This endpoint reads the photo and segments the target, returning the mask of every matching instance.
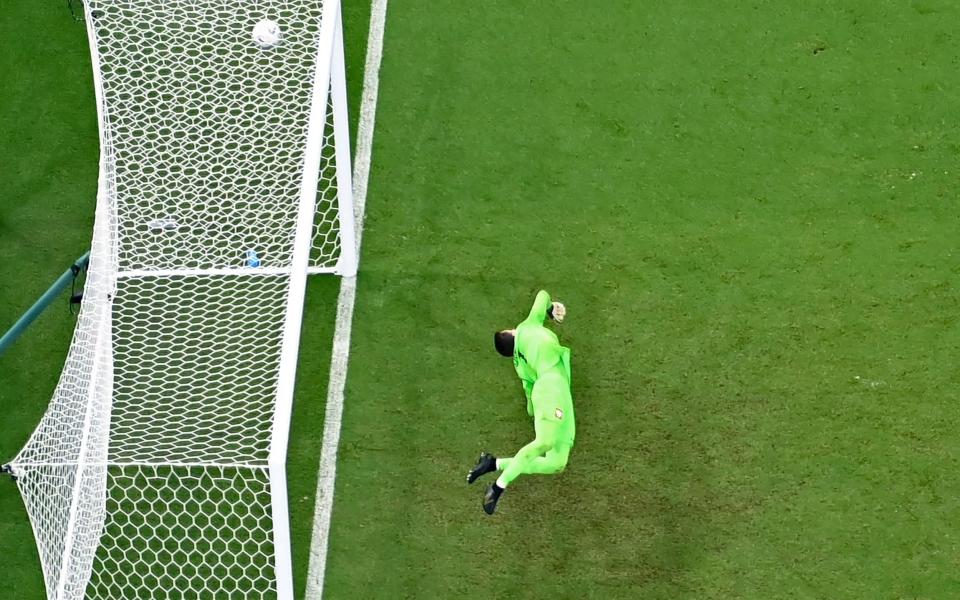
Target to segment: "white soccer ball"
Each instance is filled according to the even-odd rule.
[[[260,47],[265,49],[277,46],[282,41],[282,32],[279,26],[275,21],[269,20],[262,20],[255,25],[252,32],[252,36],[255,43]]]

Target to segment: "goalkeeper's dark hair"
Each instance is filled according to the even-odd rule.
[[[499,331],[494,334],[494,342],[497,352],[503,356],[508,357],[513,357],[515,345],[515,339],[513,334],[508,331]]]

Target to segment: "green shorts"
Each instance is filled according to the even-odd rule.
[[[544,443],[552,446],[560,444],[567,444],[572,446],[575,438],[575,425],[572,400],[569,384],[563,374],[558,372],[545,374],[538,379],[534,386],[531,397],[534,408],[534,424],[537,439]]]

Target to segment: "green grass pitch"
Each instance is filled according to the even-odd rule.
[[[951,0],[737,1],[555,3],[422,3],[395,1],[390,6],[327,574],[328,598],[928,599],[960,598],[960,376],[955,364],[960,345],[960,221],[956,191],[960,182],[959,5]],[[89,242],[95,189],[97,141],[86,41],[59,1],[9,0],[0,12],[0,132],[4,192],[0,200],[0,320],[11,323]],[[518,479],[491,519],[480,512],[481,484],[467,488],[462,478],[480,450],[513,453],[533,434],[511,366],[492,351],[491,332],[518,322],[541,286],[570,309],[559,335],[572,349],[579,439],[563,476]],[[337,281],[325,276],[311,281],[298,381],[290,464],[297,588],[303,590]],[[73,322],[65,308],[52,310],[0,362],[0,459],[14,455],[40,418],[62,365]],[[29,524],[13,484],[0,481],[0,550],[5,558],[5,585],[27,600],[43,597]],[[358,102],[369,2],[345,0],[351,102]]]

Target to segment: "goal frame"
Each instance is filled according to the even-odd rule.
[[[77,584],[77,571],[71,564],[81,504],[84,472],[105,473],[111,467],[138,466],[137,462],[111,460],[105,448],[110,442],[110,399],[114,394],[114,347],[111,312],[119,281],[126,278],[248,275],[253,276],[287,275],[286,310],[283,320],[269,450],[265,466],[269,482],[273,570],[276,597],[281,600],[293,600],[293,574],[286,464],[307,280],[310,274],[329,274],[355,278],[358,266],[355,223],[341,0],[322,0],[310,105],[303,154],[303,167],[289,267],[230,266],[202,269],[117,269],[117,248],[110,241],[119,238],[118,225],[108,200],[115,194],[108,104],[105,96],[95,12],[87,1],[83,5],[93,72],[100,145],[97,214],[93,245],[102,249],[91,256],[92,270],[100,273],[108,290],[106,306],[94,309],[108,314],[96,329],[96,355],[102,357],[93,364],[83,416],[83,434],[75,464],[59,465],[76,468],[72,488],[57,579],[47,579],[47,561],[43,561],[48,594],[56,600],[78,597],[66,589]],[[311,258],[320,174],[324,152],[331,140],[334,147],[338,253],[332,266],[311,266]],[[33,467],[58,465],[21,460],[22,453],[4,468],[15,477]],[[221,463],[179,464],[173,461],[143,464],[164,467],[251,467]],[[107,417],[107,439],[91,439],[91,421]],[[94,403],[95,387],[106,385],[110,391],[106,405]],[[41,533],[31,517],[31,526],[39,545]],[[92,565],[85,565],[85,573],[85,585],[89,585]],[[34,441],[35,432],[25,449]]]
[[[328,93],[331,97],[334,114],[334,131],[337,165],[338,210],[340,222],[341,254],[333,273],[349,277],[355,276],[357,269],[349,137],[346,100],[345,62],[343,50],[341,0],[323,0],[323,8],[308,134],[305,152],[305,170],[302,184],[285,326],[282,345],[273,432],[269,456],[277,593],[280,600],[293,600],[293,575],[286,465],[307,276],[326,272],[323,268],[311,268],[309,264],[327,107]],[[326,48],[333,48],[328,60],[322,60]]]

